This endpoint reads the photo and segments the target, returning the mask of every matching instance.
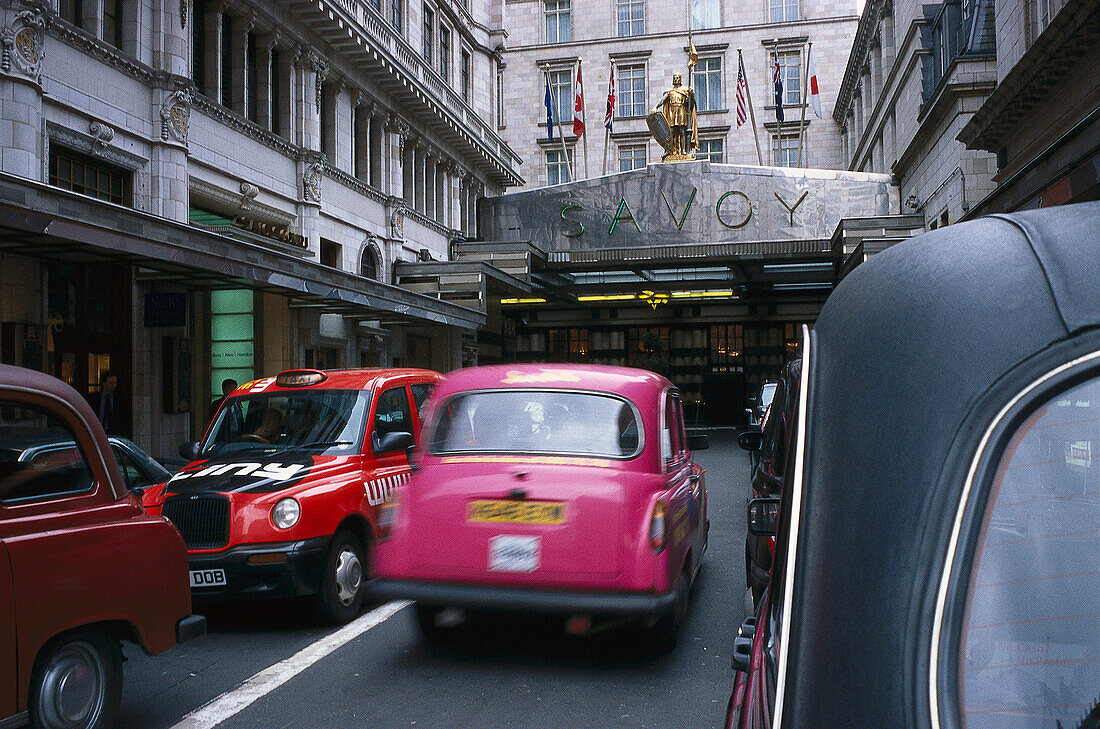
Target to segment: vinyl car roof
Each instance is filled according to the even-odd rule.
[[[951,529],[960,502],[965,470],[975,453],[977,440],[999,407],[1022,389],[1020,376],[1071,347],[1100,349],[1100,202],[978,219],[931,232],[877,254],[846,277],[828,299],[811,333],[804,485],[789,622],[787,687],[784,692],[782,726],[845,726],[855,719],[860,726],[928,727],[928,668],[934,608]]]

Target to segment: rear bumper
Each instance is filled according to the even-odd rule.
[[[671,610],[676,596],[674,591],[662,594],[642,593],[595,593],[504,587],[433,583],[375,578],[367,583],[368,595],[377,599],[410,599],[429,604],[453,607],[499,609],[558,614],[577,613],[630,617],[650,617],[663,615]]]
[[[316,593],[319,589],[325,556],[331,537],[322,537],[293,542],[249,544],[231,548],[223,552],[211,553],[189,554],[189,570],[224,569],[227,584],[223,587],[192,587],[192,597],[195,601],[264,598],[289,598]],[[269,556],[283,553],[287,558],[281,562],[254,563],[248,558],[261,555]]]

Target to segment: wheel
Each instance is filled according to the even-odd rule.
[[[364,564],[363,549],[356,537],[349,532],[343,531],[335,535],[325,560],[320,588],[316,596],[316,607],[321,619],[328,623],[339,625],[346,624],[356,617],[361,607],[364,597]]]
[[[417,627],[424,641],[428,643],[435,643],[442,642],[449,633],[449,628],[439,626],[436,619],[444,609],[442,606],[425,604],[418,601],[414,603],[414,616]]]
[[[31,684],[29,710],[32,726],[42,729],[105,729],[113,724],[119,708],[122,685],[122,655],[117,639],[94,631],[77,631],[62,637],[46,647],[37,660]]]
[[[686,567],[678,582],[675,599],[669,611],[657,619],[649,631],[649,637],[652,647],[659,652],[668,652],[676,646],[681,626],[687,613],[690,596],[691,582],[688,571]]]

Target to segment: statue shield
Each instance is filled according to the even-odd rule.
[[[654,109],[648,115],[646,120],[649,129],[653,137],[666,152],[670,152],[672,148],[672,135],[667,121],[660,109]]]

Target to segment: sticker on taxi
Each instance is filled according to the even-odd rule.
[[[468,522],[543,524],[559,525],[565,523],[565,504],[558,502],[534,502],[507,500],[480,500],[471,502],[468,506],[467,517]]]

